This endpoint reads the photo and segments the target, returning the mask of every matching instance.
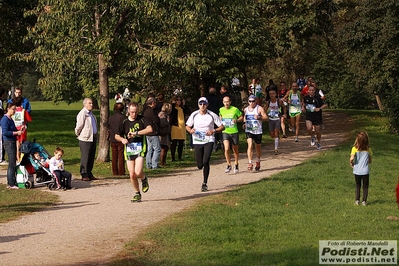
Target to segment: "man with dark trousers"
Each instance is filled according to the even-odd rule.
[[[109,138],[111,147],[112,155],[112,171],[113,175],[120,176],[125,175],[125,170],[124,149],[124,144],[120,142],[115,139],[115,135],[119,133],[119,129],[122,123],[127,117],[123,113],[124,109],[124,105],[121,103],[116,103],[114,106],[114,115],[110,116],[108,121],[110,130],[109,133]]]
[[[81,154],[80,167],[80,173],[83,181],[97,180],[97,178],[93,176],[92,170],[94,165],[95,156],[98,130],[97,124],[97,120],[95,116],[92,112],[93,106],[93,101],[89,98],[85,98],[83,101],[83,108],[78,114],[76,118],[76,122],[75,133],[79,141],[79,145]]]

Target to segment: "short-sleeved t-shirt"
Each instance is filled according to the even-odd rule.
[[[209,142],[214,142],[215,140],[214,134],[207,137],[206,132],[214,129],[215,123],[219,128],[222,124],[222,122],[219,117],[219,116],[212,112],[208,110],[205,114],[201,114],[198,109],[192,113],[188,119],[186,123],[187,126],[195,128],[196,132],[192,134],[193,140],[193,144],[205,144]]]
[[[222,122],[223,126],[224,124],[225,129],[222,133],[233,134],[238,133],[238,129],[236,121],[234,124],[233,120],[235,120],[239,117],[240,117],[242,113],[239,109],[231,105],[229,109],[222,107],[219,110],[219,114],[221,118]]]
[[[314,95],[316,96],[312,97],[309,95],[308,95],[304,97],[304,103],[306,111],[306,120],[311,120],[319,117],[320,115],[319,113],[315,111],[316,108],[320,108],[324,103],[324,101],[319,97],[321,96]]]
[[[121,123],[118,131],[120,136],[126,137],[129,143],[125,145],[125,155],[130,156],[139,155],[144,157],[146,150],[146,140],[145,136],[136,136],[132,138],[128,138],[128,132],[134,132],[145,129],[149,125],[151,125],[151,121],[144,117],[139,116],[133,121],[126,119]]]
[[[353,174],[358,175],[365,175],[369,174],[370,170],[369,165],[369,158],[372,154],[372,152],[371,148],[365,151],[359,151],[356,147],[352,147],[351,154],[351,155],[355,155],[353,171]]]

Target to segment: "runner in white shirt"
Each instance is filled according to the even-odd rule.
[[[188,119],[186,123],[186,129],[188,133],[192,134],[194,149],[195,147],[195,156],[198,169],[203,169],[203,181],[201,189],[202,192],[208,191],[207,183],[210,171],[210,157],[213,149],[213,145],[215,140],[214,133],[223,131],[224,127],[220,118],[218,115],[212,112],[207,109],[208,105],[208,101],[206,97],[201,97],[198,101],[199,110],[193,112]],[[217,128],[215,130],[214,125],[216,124]]]

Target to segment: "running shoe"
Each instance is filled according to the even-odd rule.
[[[247,169],[249,170],[253,170],[253,164],[251,163],[249,163]]]
[[[322,144],[318,143],[315,145],[317,146],[317,150],[321,150],[321,145]]]
[[[356,200],[354,204],[357,205],[359,205],[359,200]]]
[[[274,152],[275,155],[278,155],[279,153],[277,149],[275,149]]]
[[[293,132],[293,129],[290,125],[289,127],[289,131],[292,132]]]
[[[364,202],[363,200],[362,205],[365,206],[367,205],[365,200]]]
[[[287,138],[287,135],[285,134],[284,133],[282,137],[284,138]]]
[[[314,146],[315,144],[315,137],[312,137],[311,140],[311,146]]]
[[[228,165],[226,169],[225,168],[225,173],[229,173],[230,172],[232,168],[231,169],[231,165]]]
[[[206,183],[202,183],[201,191],[204,192],[208,191],[208,188]]]
[[[7,186],[8,189],[19,189],[19,187],[14,185],[15,186]]]
[[[233,169],[234,174],[238,173],[239,171],[239,166],[238,165],[239,164],[235,165],[234,170]]]
[[[141,194],[137,193],[136,193],[131,200],[131,202],[141,202],[141,197],[142,199]]]
[[[146,174],[144,179],[142,179],[142,190],[145,194],[149,189],[148,176],[147,178]]]
[[[257,172],[260,168],[260,161],[256,161],[255,171],[256,170]]]
[[[298,142],[299,140],[297,135],[295,138],[295,142]]]

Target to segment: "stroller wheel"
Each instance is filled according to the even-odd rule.
[[[49,185],[48,183],[48,187],[50,190],[54,190],[56,187],[54,183],[50,183]]]
[[[25,187],[26,189],[30,189],[33,188],[33,183],[31,181],[27,181],[26,183],[25,181]]]

